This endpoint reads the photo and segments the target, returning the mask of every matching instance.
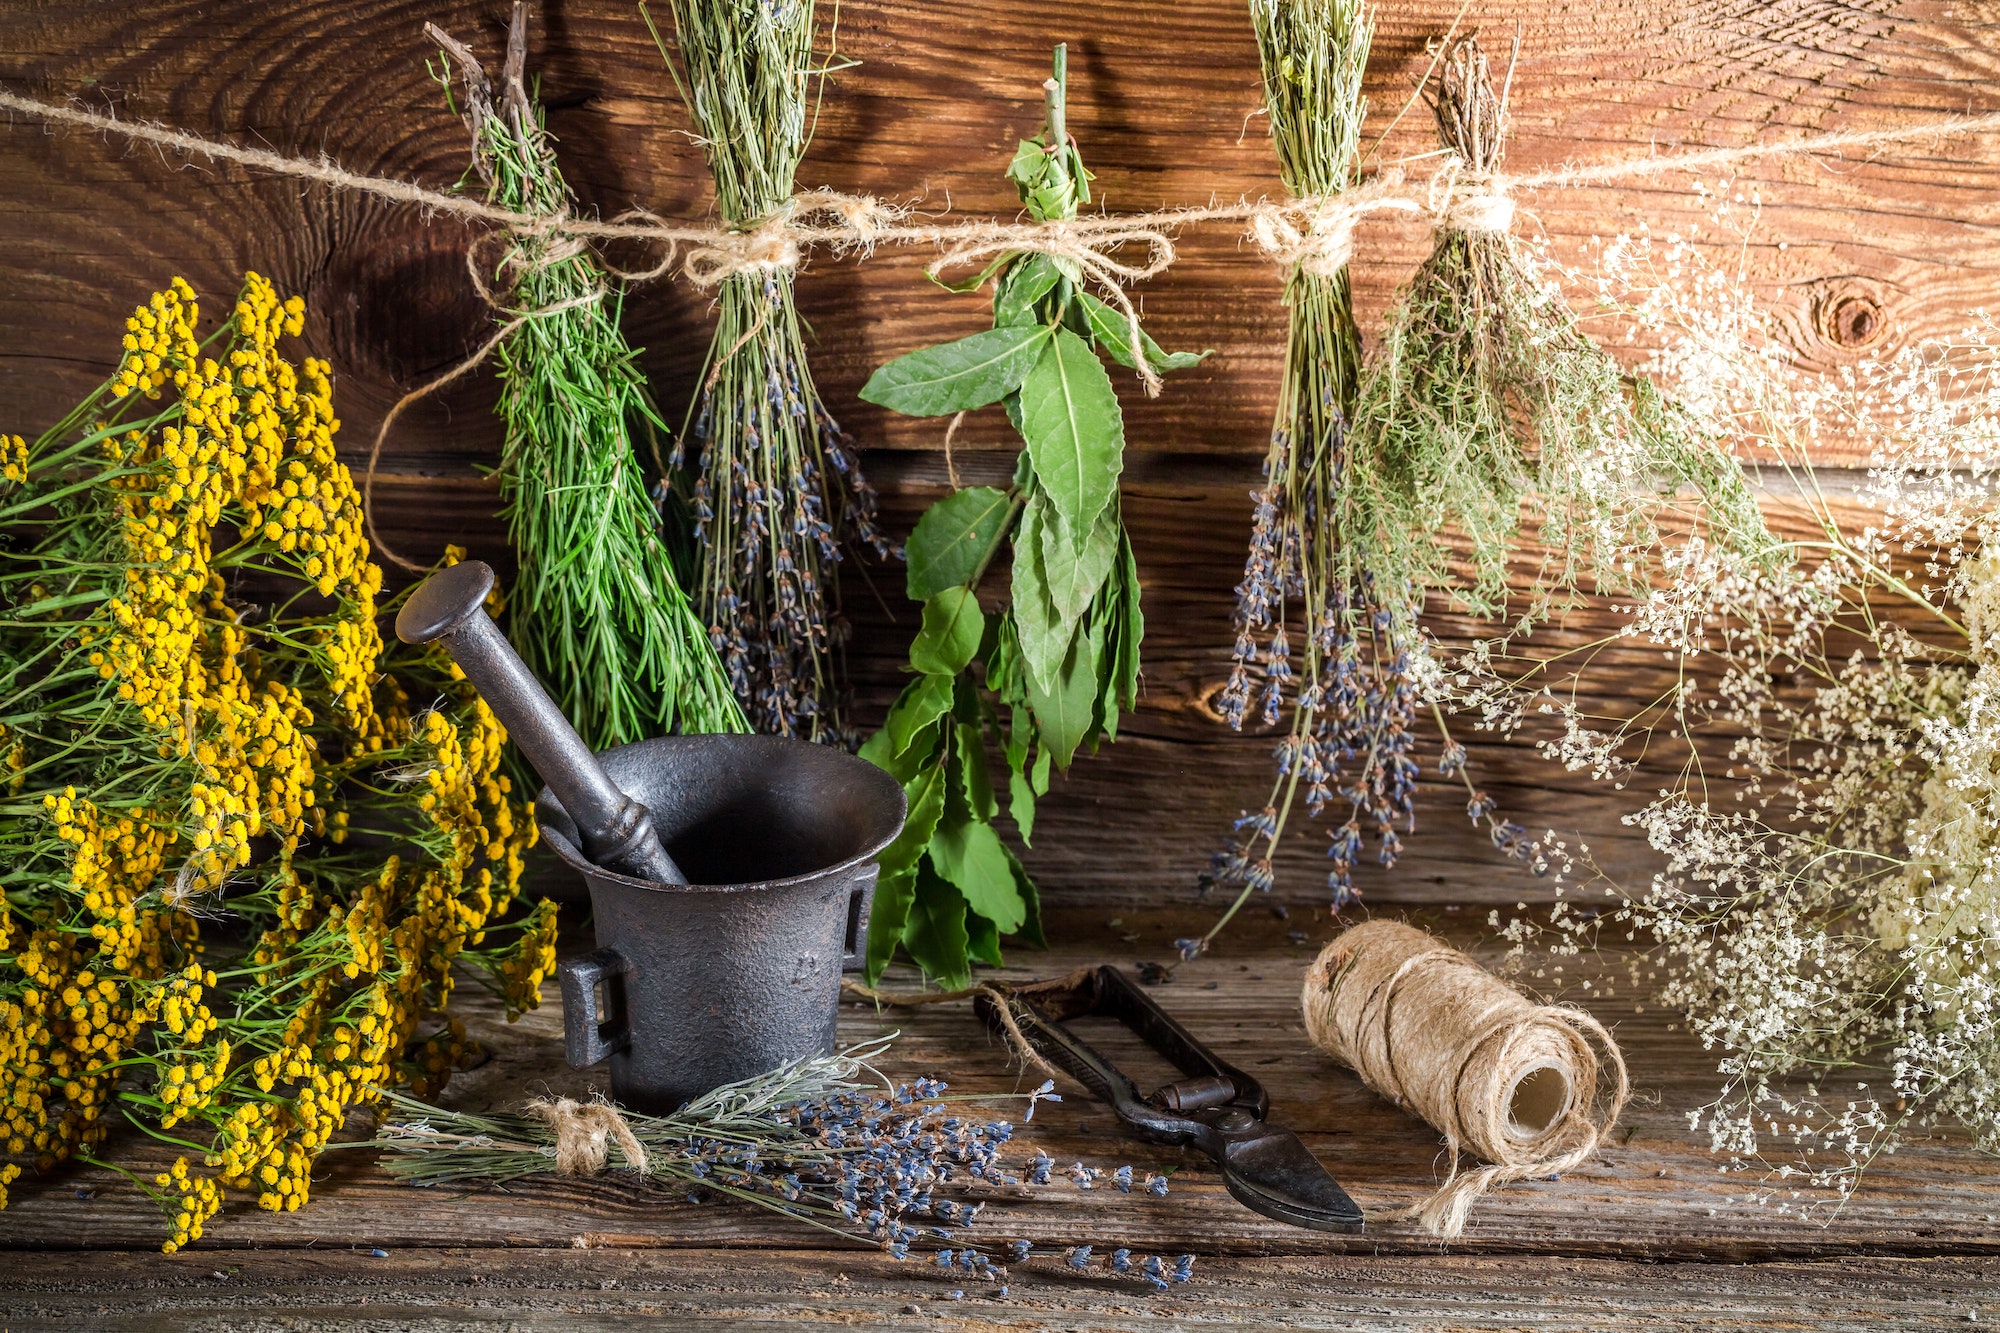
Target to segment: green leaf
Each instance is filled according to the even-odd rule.
[[[982,728],[975,722],[960,721],[957,725],[957,750],[959,778],[966,806],[976,818],[990,822],[998,811],[984,745]]]
[[[1056,283],[1059,273],[1057,266],[1046,254],[1035,253],[1022,256],[1008,270],[1001,280],[994,299],[994,322],[997,327],[1037,324],[1036,304]]]
[[[1008,859],[1015,875],[1017,889],[1026,906],[1026,916],[1023,925],[1018,934],[1034,947],[1044,949],[1048,947],[1042,923],[1038,889],[1016,856],[1009,850]]]
[[[996,967],[1005,964],[999,945],[999,932],[994,923],[967,907],[964,923],[968,939],[967,952],[970,959]]]
[[[930,842],[930,859],[937,872],[956,886],[971,909],[991,921],[1005,934],[1017,930],[1025,918],[1025,907],[1016,888],[1005,849],[991,825],[975,819],[941,825]]]
[[[1046,544],[1039,535],[1048,506],[1032,503],[1025,509],[1015,534],[1010,598],[1013,622],[1026,677],[1045,686],[1054,681],[1076,633],[1076,620],[1065,618],[1054,605],[1044,579],[1042,553]]]
[[[1056,765],[1066,769],[1080,744],[1091,733],[1097,717],[1099,633],[1075,633],[1057,678],[1047,688],[1030,673],[1029,693],[1045,755],[1052,755]]]
[[[985,620],[975,594],[966,587],[947,587],[927,600],[924,607],[921,627],[910,649],[910,665],[927,675],[954,678],[970,663],[977,652],[985,631]]]
[[[955,676],[927,673],[906,688],[893,706],[884,725],[883,734],[887,735],[890,757],[899,757],[909,750],[922,731],[947,713],[952,706]]]
[[[1049,342],[1049,329],[1038,326],[990,329],[963,339],[913,351],[878,368],[861,391],[861,398],[907,415],[930,416],[968,410],[992,403],[1019,387]]]
[[[1024,845],[1031,846],[1035,811],[1035,794],[1024,769],[1010,770],[1008,814],[1013,821]]]
[[[1109,354],[1122,365],[1136,369],[1137,363],[1130,346],[1130,323],[1123,313],[1087,292],[1079,292],[1077,296],[1087,316],[1092,333]],[[1140,334],[1142,348],[1150,365],[1157,371],[1166,372],[1184,369],[1200,363],[1213,349],[1199,353],[1178,352],[1166,353],[1142,328]]]
[[[944,764],[927,767],[905,786],[907,812],[904,825],[897,838],[881,854],[878,859],[883,876],[905,872],[913,867],[931,842],[944,811],[947,780]]]
[[[1048,167],[1048,153],[1040,142],[1026,139],[1018,141],[1017,152],[1006,171],[1006,178],[1024,190],[1033,189]]]
[[[1114,503],[1101,512],[1085,540],[1079,542],[1073,539],[1059,511],[1044,512],[1037,532],[1043,584],[1057,617],[1066,622],[1075,622],[1084,614],[1111,572],[1118,556],[1120,531],[1118,508]],[[1032,511],[1043,498],[1039,493],[1029,506]]]
[[[1006,492],[992,487],[973,487],[957,491],[932,505],[919,520],[906,545],[908,567],[907,590],[912,600],[927,601],[946,588],[969,585],[1004,537],[1013,505]]]
[[[914,898],[905,925],[901,943],[927,976],[946,989],[956,989],[969,983],[971,971],[967,957],[966,901],[953,885],[936,874],[927,858],[916,867]]]
[[[1050,779],[1051,757],[1047,749],[1043,747],[1038,751],[1030,773],[1032,789],[1037,796],[1046,795],[1049,789]]]
[[[1124,436],[1119,405],[1104,367],[1083,339],[1066,329],[1058,329],[1020,385],[1023,432],[1039,483],[1067,523],[1067,533],[1078,542],[1088,538],[1097,517],[1111,503],[1122,467]]]
[[[1114,627],[1118,635],[1112,678],[1119,702],[1128,710],[1136,707],[1137,688],[1141,671],[1141,647],[1144,638],[1145,624],[1141,603],[1141,587],[1135,558],[1129,540],[1121,538],[1121,602],[1122,624]]]
[[[1036,793],[1028,780],[1028,755],[1033,733],[1032,713],[1020,703],[1012,703],[1005,747],[1005,759],[1009,774],[1008,814],[1014,822],[1024,844],[1032,845]]]
[[[867,984],[872,986],[877,983],[903,936],[915,893],[916,870],[914,865],[894,875],[884,873],[879,876],[870,911],[866,959],[864,974]]]

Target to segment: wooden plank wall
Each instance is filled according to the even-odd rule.
[[[334,364],[344,446],[355,463],[390,403],[476,346],[492,326],[464,274],[469,230],[458,223],[19,119],[0,126],[0,427],[32,434],[108,370],[126,310],[175,273],[219,299],[252,267],[309,302],[308,348]],[[1182,264],[1138,293],[1163,344],[1217,349],[1155,402],[1128,393],[1128,503],[1148,598],[1147,697],[1126,741],[1078,767],[1047,807],[1031,864],[1057,900],[1180,902],[1237,809],[1262,802],[1270,739],[1229,734],[1205,707],[1227,668],[1228,612],[1283,344],[1279,275],[1223,230],[1188,235]],[[1243,0],[1185,0],[1141,6],[1077,0],[852,0],[839,11],[838,50],[859,63],[832,82],[800,181],[978,215],[1014,212],[1002,173],[1015,138],[1036,128],[1049,43],[1071,43],[1071,125],[1114,211],[1278,193]],[[1719,146],[2000,109],[2000,5],[1855,0],[1605,0],[1560,4],[1492,0],[1465,13],[1497,45],[1520,32],[1511,168],[1523,170],[1694,146]],[[465,168],[466,136],[424,71],[426,20],[496,52],[505,0],[175,0],[154,4],[13,0],[0,8],[0,87],[444,187]],[[1771,161],[1746,172],[1762,203],[1742,257],[1804,363],[1820,371],[1956,328],[1971,308],[2000,304],[2000,156],[1992,137],[1889,149],[1864,162]],[[530,53],[569,177],[590,209],[701,218],[710,208],[705,172],[656,51],[628,0],[552,0],[539,6]],[[835,410],[865,445],[891,521],[904,529],[944,485],[939,425],[880,414],[853,396],[871,368],[892,355],[982,326],[981,303],[930,287],[917,254],[882,253],[865,262],[814,260],[800,281],[801,303],[818,336],[814,371]],[[488,481],[497,443],[491,378],[478,375],[409,413],[386,454],[377,510],[392,544],[422,557],[453,539],[504,565]],[[1508,901],[1533,896],[1533,881],[1497,860],[1457,812],[1463,797],[1435,788],[1401,869],[1363,880],[1373,900]],[[1583,831],[1614,867],[1644,868],[1616,816],[1635,800],[1553,772],[1524,746],[1474,746],[1484,783],[1526,824]],[[1709,207],[1683,178],[1527,199],[1524,217],[1566,254],[1642,225],[1664,235],[1703,223]],[[659,393],[677,420],[710,332],[704,298],[656,283],[630,298],[629,324]],[[896,571],[849,570],[846,592],[863,720],[880,714],[913,623]],[[1428,42],[1452,26],[1459,0],[1384,0],[1368,81],[1377,133],[1404,104]],[[1366,225],[1355,273],[1363,318],[1372,317],[1423,249],[1420,232],[1386,220]],[[1003,472],[1013,445],[997,413],[968,422],[955,447],[968,480]],[[1637,698],[1660,669],[1657,654],[1630,653],[1599,676],[1603,692]],[[1283,891],[1301,903],[1321,897],[1317,834],[1296,843]],[[1430,147],[1421,108],[1386,136],[1384,158]]]

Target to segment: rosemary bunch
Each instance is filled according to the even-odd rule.
[[[447,1111],[389,1092],[383,1097],[396,1109],[375,1135],[391,1173],[417,1186],[499,1184],[568,1169],[601,1169],[615,1149],[622,1165],[655,1181],[759,1207],[849,1239],[869,1240],[900,1261],[919,1240],[953,1242],[975,1224],[986,1203],[961,1202],[966,1192],[1049,1185],[1054,1162],[1038,1152],[1019,1175],[1004,1170],[999,1154],[1013,1136],[1013,1125],[985,1117],[968,1098],[946,1098],[947,1084],[927,1077],[897,1086],[869,1065],[888,1051],[889,1037],[828,1056],[810,1057],[703,1095],[669,1116],[628,1115],[604,1103],[534,1102],[525,1114],[476,1115]],[[935,1263],[989,1281],[1005,1280],[1004,1266],[1040,1254],[1061,1254],[1074,1270],[1092,1267],[1092,1246],[1049,1252],[1017,1239],[988,1253],[976,1247],[938,1249]],[[1119,1249],[1103,1257],[1111,1273],[1135,1273],[1157,1288],[1189,1280],[1192,1255],[1172,1262]],[[1122,1192],[1135,1187],[1130,1166],[1110,1173],[1077,1164],[1066,1174],[1081,1189],[1108,1178]],[[591,1162],[574,1162],[581,1129],[603,1146]],[[1149,1174],[1138,1186],[1155,1197],[1167,1194],[1166,1177]],[[1030,1120],[1037,1100],[1061,1100],[1048,1083],[1026,1096]]]
[[[809,374],[800,318],[793,303],[793,262],[777,257],[722,276],[716,295],[718,322],[699,390],[669,460],[678,475],[692,469],[693,483],[681,485],[701,563],[696,600],[738,695],[759,731],[847,742],[834,656],[842,636],[834,571],[845,542],[863,540],[883,557],[894,550],[875,525],[875,498],[861,474],[853,443],[823,404]],[[733,228],[749,229],[790,207],[796,168],[809,139],[808,86],[813,76],[813,0],[672,0],[679,63],[642,4],[641,9],[699,132],[724,220]]]
[[[1116,736],[1119,712],[1135,707],[1144,623],[1136,563],[1122,519],[1118,486],[1125,444],[1121,409],[1100,355],[1163,372],[1194,365],[1203,355],[1165,352],[1119,313],[1083,288],[1084,275],[1073,258],[1009,251],[967,285],[969,291],[994,281],[992,330],[913,352],[877,369],[861,397],[911,415],[957,414],[1001,403],[1025,442],[1012,486],[963,488],[930,507],[911,535],[907,551],[909,596],[924,603],[922,627],[910,651],[915,675],[862,753],[903,782],[911,810],[903,834],[885,855],[870,924],[868,964],[872,980],[900,944],[928,975],[951,987],[965,984],[973,960],[1000,965],[999,935],[1018,931],[1041,942],[1036,887],[994,828],[1001,806],[985,752],[990,738],[1009,769],[1005,808],[1024,842],[1031,838],[1035,800],[1048,790],[1051,766],[1067,769],[1079,748]],[[1056,47],[1043,135],[1021,142],[1007,172],[1036,221],[1070,220],[1089,199],[1089,173],[1065,128],[1066,52]],[[978,593],[993,558],[1011,542],[1008,600],[995,612],[984,611]]]
[[[497,348],[505,442],[500,473],[504,511],[520,565],[510,602],[509,637],[593,749],[634,741],[678,728],[686,733],[748,730],[715,651],[672,566],[632,434],[664,428],[619,325],[621,304],[593,253],[558,228],[511,236],[493,271],[495,286],[506,293],[508,330]],[[473,53],[433,27],[428,32],[447,52],[439,78],[449,94],[450,59],[458,62],[475,168],[497,206],[560,220],[574,205],[540,113],[523,84],[525,6],[517,5],[499,103]]]

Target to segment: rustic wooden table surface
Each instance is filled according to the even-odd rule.
[[[1686,1119],[1715,1086],[1714,1056],[1624,995],[1593,1007],[1618,1030],[1640,1091],[1616,1143],[1591,1167],[1491,1196],[1451,1247],[1385,1224],[1348,1239],[1283,1228],[1236,1206],[1201,1163],[1118,1137],[1107,1112],[1080,1099],[1042,1110],[1028,1139],[1056,1156],[1177,1170],[1166,1200],[1067,1190],[992,1207],[989,1234],[1199,1253],[1195,1282],[1164,1296],[1038,1260],[994,1293],[734,1210],[597,1182],[456,1197],[398,1187],[360,1150],[327,1157],[310,1208],[280,1216],[234,1205],[192,1252],[160,1257],[157,1216],[114,1176],[71,1169],[19,1182],[0,1220],[0,1329],[588,1328],[826,1323],[857,1327],[1788,1328],[1971,1327],[2000,1315],[2000,1166],[1944,1135],[1885,1159],[1840,1215],[1819,1220],[1744,1200],[1752,1180],[1722,1174]],[[1116,746],[1078,766],[1044,814],[1029,865],[1054,905],[1049,954],[1013,953],[1014,974],[1058,974],[1085,960],[1159,958],[1196,925],[1187,885],[1239,809],[1262,799],[1270,739],[1230,734],[1211,705],[1229,667],[1230,607],[1282,357],[1282,276],[1223,229],[1184,236],[1182,264],[1142,289],[1149,326],[1165,345],[1218,349],[1152,401],[1121,382],[1129,441],[1125,491],[1148,612],[1146,697]],[[308,299],[307,349],[334,365],[346,456],[358,466],[388,405],[457,362],[493,328],[464,275],[472,230],[399,207],[15,119],[0,126],[0,427],[35,434],[108,371],[126,311],[178,272],[215,303],[251,268]],[[1071,41],[1071,124],[1116,211],[1276,192],[1243,0],[847,0],[840,49],[861,63],[833,81],[799,182],[1010,216],[1005,161],[1036,120],[1050,42]],[[1375,127],[1389,126],[1433,40],[1459,19],[1521,38],[1509,168],[1893,126],[2000,106],[1995,4],[1969,0],[1486,0],[1384,0],[1367,84]],[[8,0],[0,5],[0,86],[442,187],[465,168],[465,133],[424,72],[426,20],[495,51],[506,0]],[[1764,161],[1737,182],[1760,201],[1748,234],[1720,233],[1806,371],[1835,371],[1948,332],[1996,299],[2000,157],[1992,136],[1898,146],[1862,159]],[[1275,1117],[1299,1130],[1367,1209],[1387,1211],[1422,1196],[1441,1170],[1438,1136],[1368,1093],[1305,1042],[1296,1007],[1300,971],[1334,927],[1314,914],[1324,845],[1306,837],[1280,859],[1290,921],[1257,913],[1159,994],[1166,1007],[1270,1085]],[[547,0],[529,46],[568,174],[587,209],[704,217],[711,195],[681,108],[629,0]],[[947,485],[938,425],[884,415],[854,397],[875,364],[984,323],[979,301],[945,297],[921,277],[926,254],[887,251],[863,263],[818,257],[800,280],[818,383],[860,439],[897,532]],[[507,566],[489,469],[498,449],[492,376],[478,373],[412,409],[382,453],[376,515],[393,546],[427,558],[449,539]],[[1398,870],[1362,876],[1371,903],[1403,905],[1465,945],[1483,941],[1486,905],[1534,898],[1537,887],[1464,822],[1462,793],[1425,786],[1419,833]],[[1482,781],[1516,819],[1588,834],[1601,863],[1641,884],[1651,863],[1618,818],[1635,800],[1544,764],[1529,748],[1468,736]],[[1592,238],[1709,225],[1715,175],[1556,192],[1530,201],[1533,224],[1567,257],[1588,257]],[[595,1082],[561,1065],[557,1002],[509,1028],[467,994],[467,1015],[491,1058],[449,1088],[454,1104],[489,1107]],[[857,1005],[843,1019],[851,1039],[902,1028],[892,1067],[983,1091],[1017,1086],[1002,1054],[956,1006],[881,1017]],[[705,295],[660,283],[633,292],[627,323],[671,420],[680,420],[711,332]],[[871,725],[897,686],[913,619],[888,575],[850,563],[847,597],[860,721]],[[1423,230],[1380,218],[1364,228],[1355,292],[1368,328],[1424,248]],[[1005,475],[1013,440],[994,413],[959,433],[957,467],[968,483]],[[1613,696],[1648,698],[1671,668],[1636,650],[1605,661]],[[1431,147],[1424,115],[1398,120],[1384,158]],[[1830,469],[1856,460],[1830,439],[1815,460]],[[1584,639],[1604,628],[1600,608],[1570,627]]]
[[[821,1235],[760,1213],[615,1181],[541,1183],[467,1195],[395,1183],[365,1148],[328,1154],[306,1209],[275,1215],[234,1203],[192,1251],[160,1256],[158,1214],[131,1188],[107,1172],[65,1171],[21,1182],[0,1221],[0,1321],[6,1328],[181,1329],[602,1329],[655,1326],[1109,1329],[1236,1325],[1311,1329],[1916,1328],[2000,1321],[2000,1166],[1942,1133],[1881,1162],[1838,1215],[1810,1217],[1746,1197],[1755,1180],[1722,1172],[1686,1119],[1714,1088],[1714,1060],[1659,1012],[1616,997],[1590,1006],[1617,1030],[1638,1094],[1601,1159],[1558,1180],[1514,1185],[1481,1201],[1464,1236],[1447,1247],[1403,1225],[1373,1221],[1361,1236],[1320,1235],[1267,1220],[1231,1200],[1203,1157],[1124,1138],[1106,1108],[1072,1086],[1061,1105],[1044,1105],[1016,1142],[1019,1154],[1174,1172],[1168,1198],[1058,1186],[992,1203],[978,1225],[989,1248],[1019,1235],[1050,1246],[1084,1243],[1199,1256],[1193,1282],[1162,1296],[1104,1274],[1072,1275],[1054,1258],[1015,1267],[1006,1296],[916,1259],[900,1264],[865,1249],[829,1249]],[[1267,1082],[1274,1119],[1295,1129],[1372,1215],[1418,1200],[1443,1167],[1438,1134],[1374,1096],[1306,1042],[1297,1005],[1301,974],[1335,924],[1300,911],[1284,922],[1259,912],[1155,996],[1223,1056]],[[477,1109],[511,1106],[533,1093],[603,1087],[602,1069],[574,1073],[562,1063],[559,999],[552,990],[542,1009],[510,1027],[468,995],[467,1019],[490,1058],[451,1083],[445,1102]],[[943,1075],[962,1091],[1010,1091],[1024,1085],[964,1005],[888,1013],[851,1003],[842,1011],[844,1040],[900,1029],[889,1071]],[[1015,950],[1007,976],[1054,975],[1089,961],[1161,958],[1196,919],[1184,913],[1090,910],[1055,912],[1048,953]],[[1485,921],[1443,910],[1416,919],[1465,944],[1480,939]],[[1615,978],[1628,960],[1606,955],[1584,965]]]

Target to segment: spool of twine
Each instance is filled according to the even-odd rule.
[[[1626,1071],[1614,1039],[1598,1021],[1579,1009],[1535,1003],[1458,951],[1405,923],[1382,920],[1357,925],[1330,943],[1307,973],[1302,996],[1308,1034],[1315,1045],[1354,1070],[1366,1085],[1442,1132],[1450,1153],[1450,1175],[1430,1198],[1401,1214],[1443,1239],[1457,1238],[1475,1201],[1488,1190],[1511,1181],[1562,1174],[1589,1159],[1609,1132],[1630,1094]],[[1466,1154],[1482,1158],[1487,1165],[1461,1170]]]

